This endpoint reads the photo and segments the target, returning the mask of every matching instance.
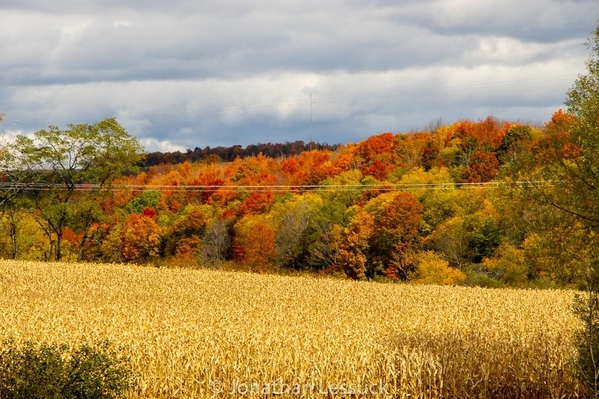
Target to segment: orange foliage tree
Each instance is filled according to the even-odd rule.
[[[276,249],[275,232],[263,218],[258,217],[246,217],[238,222],[235,227],[235,237],[232,246],[233,257],[244,267],[252,271],[265,272],[272,270],[276,256]]]
[[[298,185],[316,185],[328,178],[336,176],[347,170],[347,166],[343,165],[345,159],[339,159],[334,162],[332,153],[327,150],[324,151],[315,150],[311,151],[306,151],[297,156],[283,160],[281,167],[286,177],[289,184]]]
[[[482,149],[493,150],[498,147],[510,126],[509,124],[505,123],[502,124],[499,120],[491,116],[489,116],[483,120],[476,122],[465,120],[458,123],[456,134],[466,141],[473,140],[476,144],[476,146]]]
[[[187,191],[187,202],[191,202],[196,199],[203,204],[213,204],[219,200],[219,189],[226,184],[225,180],[222,174],[222,170],[215,164],[210,164],[200,170],[198,176],[189,180],[189,185],[196,186],[202,186],[202,189],[198,189],[198,191]]]
[[[273,186],[280,185],[282,181],[281,176],[281,167],[280,163],[273,159],[260,154],[258,156],[254,156],[243,159],[238,157],[232,162],[226,165],[223,171],[226,186],[231,186],[231,188],[225,188],[214,195],[222,205],[226,204],[231,201],[236,200],[243,200],[249,195],[247,190],[243,189],[233,189],[234,187],[245,186]]]
[[[560,109],[554,113],[551,119],[546,126],[546,135],[537,142],[533,149],[537,161],[545,163],[577,161],[582,155],[583,144],[572,139],[572,132],[576,119],[574,115],[567,113]]]
[[[269,191],[267,192],[252,192],[249,197],[244,200],[238,209],[238,215],[241,216],[252,214],[258,214],[267,213],[274,203],[275,199],[274,193]]]
[[[365,212],[359,212],[354,219],[352,225],[348,228],[344,230],[339,249],[339,261],[341,269],[347,277],[357,280],[362,280],[367,278],[367,258],[369,254],[369,239],[373,232],[374,228],[372,216]]]
[[[122,253],[125,259],[130,262],[143,262],[160,256],[161,233],[161,229],[150,214],[155,211],[148,209],[143,215],[133,214],[128,216],[121,231],[122,249]]]

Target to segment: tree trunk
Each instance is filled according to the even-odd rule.
[[[87,235],[85,232],[82,237],[80,242],[78,251],[77,262],[79,262],[83,261],[84,247],[87,240]]]
[[[56,234],[56,244],[55,261],[60,262],[62,259],[62,250],[61,246],[62,242],[62,232]]]
[[[18,246],[17,237],[17,227],[13,217],[10,223],[10,234],[12,249],[11,247],[12,257],[13,260],[17,260],[19,250]]]

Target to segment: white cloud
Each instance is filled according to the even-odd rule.
[[[112,27],[115,28],[124,27],[128,27],[130,26],[130,22],[126,20],[117,20],[112,23]]]
[[[79,23],[75,25],[71,25],[63,26],[60,28],[61,36],[62,34],[62,39],[66,39],[69,40],[78,35],[81,34],[88,25],[87,21],[82,23]]]
[[[166,152],[170,152],[179,151],[184,152],[186,149],[183,147],[172,143],[168,140],[161,141],[153,138],[145,138],[140,140],[140,142],[148,152],[153,152],[157,151]]]

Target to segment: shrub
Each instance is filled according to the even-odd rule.
[[[490,276],[484,271],[480,265],[471,265],[464,268],[464,272],[467,276],[467,278],[463,285],[472,286],[488,288],[504,288],[505,284],[498,280]]]
[[[582,321],[582,325],[575,331],[574,340],[577,354],[575,364],[575,374],[579,379],[588,389],[589,397],[599,397],[599,298],[596,289],[589,289],[585,294],[576,294],[573,309],[577,317]]]
[[[59,399],[80,398],[93,399],[116,398],[131,386],[131,373],[125,364],[125,360],[111,349],[109,342],[104,341],[95,346],[84,344],[72,350],[68,345],[53,345],[42,343],[37,345],[29,341],[19,346],[13,341],[5,341],[0,352],[0,399]]]

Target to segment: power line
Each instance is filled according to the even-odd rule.
[[[106,189],[112,191],[130,190],[139,191],[197,192],[236,191],[269,192],[285,192],[297,190],[304,191],[401,191],[424,189],[453,189],[490,188],[494,189],[506,186],[524,186],[532,184],[548,184],[552,182],[538,181],[518,181],[514,182],[494,182],[472,183],[410,183],[367,185],[352,184],[334,185],[161,185],[117,184],[108,188],[95,184],[79,184],[71,185],[68,189],[76,191],[91,191],[95,189]],[[68,190],[64,185],[40,183],[35,184],[2,182],[0,188],[16,189],[26,191],[48,191],[53,189]]]

